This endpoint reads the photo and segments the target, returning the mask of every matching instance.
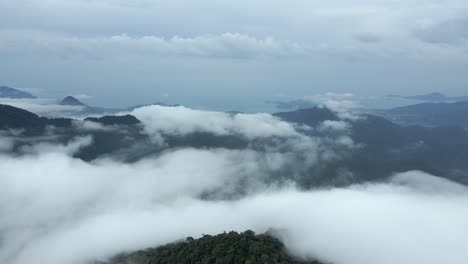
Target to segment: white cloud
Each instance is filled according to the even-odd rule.
[[[264,113],[254,114],[231,114],[220,112],[190,109],[182,106],[176,107],[167,107],[154,105],[136,109],[130,113],[139,119],[143,124],[145,132],[151,137],[153,143],[165,146],[167,136],[185,136],[194,133],[207,133],[219,136],[236,136],[249,142],[249,148],[257,149],[259,143],[264,152],[262,160],[269,164],[268,167],[282,168],[284,166],[293,164],[301,171],[315,165],[319,162],[326,162],[341,158],[342,153],[354,148],[354,142],[341,131],[329,138],[310,137],[300,132],[312,129],[306,126],[296,127],[291,123],[285,122],[269,114]]]
[[[4,104],[9,105],[29,111],[34,113],[40,116],[59,117],[67,116],[76,114],[85,109],[81,106],[59,105],[57,101],[48,99],[14,99],[0,98],[0,104]]]
[[[56,153],[19,159],[1,158],[0,168],[7,173],[0,178],[2,186],[6,186],[0,200],[0,210],[4,216],[0,222],[3,237],[9,242],[0,246],[0,260],[13,264],[25,264],[33,261],[51,264],[67,263],[78,264],[99,258],[104,259],[120,252],[157,246],[190,236],[196,237],[232,230],[242,231],[248,229],[263,232],[270,228],[280,229],[281,238],[293,253],[302,257],[317,258],[334,263],[360,264],[365,263],[393,264],[432,263],[463,263],[467,261],[468,230],[465,226],[468,219],[468,190],[464,187],[450,182],[438,189],[441,180],[419,172],[412,172],[396,176],[394,182],[372,185],[355,186],[347,189],[335,189],[300,192],[290,187],[278,189],[260,189],[258,193],[238,200],[226,201],[199,200],[196,195],[217,188],[231,188],[240,173],[252,175],[257,169],[244,154],[222,150],[214,151],[182,150],[168,153],[159,158],[128,165],[105,161],[90,164]],[[434,186],[421,191],[420,186]],[[412,184],[402,182],[402,177]]]
[[[337,132],[348,131],[351,127],[352,126],[348,123],[343,121],[337,121],[327,120],[323,122],[322,122],[319,127],[319,130],[326,132],[329,131],[339,131]]]
[[[155,105],[139,108],[130,113],[138,118],[145,126],[146,133],[153,135],[157,139],[161,138],[161,134],[178,135],[185,135],[196,132],[208,132],[217,135],[237,135],[244,136],[250,139],[258,138],[279,137],[301,137],[292,124],[282,121],[277,118],[265,113],[253,114],[230,114],[226,113],[191,109],[182,106],[176,107],[167,107]]]
[[[319,107],[325,107],[334,112],[338,115],[338,117],[344,120],[357,120],[363,117],[355,110],[359,107],[358,98],[354,94],[350,93],[342,93],[326,92],[328,93],[314,95],[305,97],[306,99],[318,104],[319,104]]]
[[[75,97],[77,99],[81,100],[93,98],[91,95],[85,94],[79,94],[72,96]]]
[[[11,151],[11,150],[14,146],[14,138],[8,136],[1,133],[0,134],[0,152],[7,152]]]
[[[150,35],[138,37],[132,37],[126,34],[92,37],[84,37],[55,34],[46,32],[16,31],[0,31],[0,38],[5,41],[0,45],[0,49],[14,51],[27,43],[29,48],[41,53],[54,53],[69,57],[77,56],[82,57],[91,56],[97,58],[121,56],[132,56],[132,55],[165,57],[170,56],[186,56],[220,58],[253,58],[259,56],[278,56],[303,54],[305,50],[297,43],[277,40],[271,37],[258,38],[244,34],[228,32],[216,35],[203,35],[191,37],[185,37],[175,36],[168,38]]]
[[[248,229],[263,232],[270,228],[282,229],[281,238],[295,255],[306,257],[314,257],[334,263],[393,263],[439,263],[443,260],[450,263],[465,263],[467,259],[468,231],[465,227],[468,217],[468,191],[466,187],[419,172],[410,172],[396,176],[388,183],[360,185],[348,188],[302,191],[296,190],[294,184],[297,175],[306,173],[315,178],[308,169],[340,156],[335,147],[353,148],[354,143],[346,134],[344,121],[325,123],[337,133],[336,138],[310,138],[303,135],[293,126],[267,114],[230,114],[177,107],[150,106],[137,109],[133,112],[143,123],[149,135],[185,135],[195,132],[205,132],[217,135],[239,135],[254,141],[269,139],[259,151],[253,147],[242,150],[181,148],[168,150],[155,156],[149,156],[134,163],[124,163],[111,159],[99,159],[89,163],[71,157],[78,150],[93,143],[90,137],[78,138],[65,145],[33,142],[22,156],[0,154],[0,185],[4,187],[0,197],[0,235],[5,242],[0,245],[0,262],[14,264],[37,262],[52,264],[83,264],[94,259],[104,259],[121,252],[157,246],[186,237],[232,230],[242,231]],[[343,171],[344,177],[351,172]]]
[[[39,155],[52,153],[56,153],[70,155],[77,152],[79,149],[83,148],[92,144],[93,140],[91,136],[87,136],[81,137],[76,138],[65,145],[60,145],[47,142],[42,142],[31,145],[27,145],[22,148],[22,152],[32,154]]]
[[[468,42],[468,32],[465,30],[468,25],[468,13],[465,13],[464,16],[449,18],[442,21],[434,21],[427,25],[423,25],[418,29],[414,30],[414,35],[423,41],[436,44],[451,44],[466,45]]]

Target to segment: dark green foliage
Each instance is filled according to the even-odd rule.
[[[124,115],[122,116],[104,116],[99,118],[91,117],[85,119],[86,121],[90,121],[98,123],[105,125],[135,125],[141,123],[137,118],[131,115]]]
[[[326,120],[340,120],[333,112],[326,108],[315,107],[308,109],[300,109],[295,111],[276,113],[274,115],[288,122],[292,122],[296,123],[310,125],[308,126],[314,127],[320,123]]]
[[[8,128],[13,129],[22,129],[26,127],[40,127],[44,126],[45,122],[40,117],[35,114],[25,110],[11,106],[7,105],[0,105],[0,129],[4,129]]]
[[[205,235],[199,239],[188,238],[184,241],[167,245],[157,248],[144,250],[129,254],[120,255],[111,260],[108,264],[255,264],[320,264],[319,262],[313,261],[302,261],[295,259],[287,254],[283,244],[277,239],[265,234],[257,235],[252,231],[247,231],[243,233],[232,232],[220,234],[215,236]]]

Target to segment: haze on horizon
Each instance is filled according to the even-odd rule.
[[[211,0],[0,0],[0,209],[0,264],[44,264],[253,263],[415,264],[468,264],[468,0],[453,0],[267,0],[241,1]]]
[[[95,0],[1,0],[0,5],[0,84],[31,90],[43,98],[59,98],[69,94],[88,95],[87,102],[93,105],[118,106],[162,101],[201,107],[242,109],[244,105],[271,100],[290,100],[330,92],[342,93],[347,92],[363,96],[395,94],[410,95],[439,91],[454,96],[463,94],[468,85],[468,2],[460,0],[438,1],[434,0],[390,1],[353,0],[315,1],[296,0],[290,1],[203,1]]]

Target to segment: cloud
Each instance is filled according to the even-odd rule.
[[[7,136],[9,135],[5,135],[2,133],[0,133],[0,152],[7,152],[11,151],[14,146],[14,138]]]
[[[74,115],[85,109],[81,106],[76,106],[62,105],[58,104],[55,100],[45,99],[14,99],[0,98],[0,104],[4,104],[9,105],[29,111],[34,113],[40,116],[57,117],[69,116]]]
[[[97,259],[104,260],[118,253],[162,245],[188,236],[197,237],[232,230],[241,231],[249,228],[261,233],[273,227],[292,253],[304,258],[315,258],[334,263],[435,263],[465,263],[468,232],[466,228],[468,193],[467,187],[417,171],[396,175],[387,182],[376,184],[369,183],[347,187],[305,190],[296,187],[303,176],[309,181],[321,176],[319,170],[314,169],[341,157],[341,151],[354,148],[354,143],[347,135],[347,121],[325,121],[317,128],[326,130],[325,137],[313,137],[303,134],[314,128],[295,127],[268,114],[231,114],[178,107],[149,106],[137,109],[133,113],[142,121],[145,133],[158,139],[195,133],[206,133],[220,136],[233,135],[247,139],[249,145],[240,149],[179,147],[166,149],[131,163],[125,163],[108,156],[88,163],[73,157],[78,150],[94,144],[91,136],[81,136],[62,144],[31,139],[30,145],[19,155],[6,152],[0,154],[0,184],[3,188],[0,197],[0,263],[16,264],[38,262],[52,264],[86,264]],[[79,131],[103,129],[88,122],[75,121],[74,125]],[[344,168],[341,177],[349,177],[351,173]],[[8,149],[11,144],[8,139],[4,145]]]
[[[334,131],[342,132],[343,131],[349,131],[351,127],[352,126],[348,123],[343,121],[337,121],[327,120],[323,122],[322,122],[319,127],[319,130],[326,132],[329,131],[333,132]]]
[[[434,44],[455,44],[460,43],[465,46],[468,41],[468,15],[463,16],[451,18],[443,21],[438,21],[414,31],[414,35],[422,41]]]
[[[315,104],[309,100],[301,99],[295,99],[297,100],[283,101],[266,101],[267,104],[271,104],[276,106],[279,110],[291,110],[302,109],[311,108],[315,106]]]
[[[247,142],[246,155],[256,162],[263,163],[269,172],[274,174],[281,179],[306,177],[307,172],[319,163],[325,164],[339,159],[347,152],[351,151],[355,148],[355,144],[345,131],[336,131],[337,133],[329,133],[324,137],[313,137],[307,134],[312,128],[305,126],[299,126],[283,121],[278,118],[266,113],[254,114],[231,114],[220,112],[190,109],[182,106],[174,107],[155,106],[141,107],[129,113],[135,116],[142,122],[145,133],[151,137],[153,143],[162,147],[167,147],[167,143],[174,137],[182,137],[194,135],[201,133],[216,136],[230,136],[238,138]],[[283,175],[287,171],[288,175]]]
[[[325,107],[334,112],[338,115],[338,117],[344,120],[350,120],[354,121],[362,118],[362,116],[355,110],[359,107],[358,98],[354,94],[350,93],[342,93],[326,92],[328,93],[314,95],[305,97],[308,99],[320,105],[318,107]]]
[[[463,41],[448,45],[438,45],[420,40],[414,33],[440,21],[456,20],[468,6],[463,0],[417,0],[404,2],[359,0],[354,2],[340,0],[331,2],[295,0],[293,4],[283,1],[239,1],[233,2],[206,0],[191,2],[181,0],[169,1],[54,1],[23,0],[23,1],[0,1],[0,79],[15,87],[42,87],[44,96],[54,97],[66,90],[69,95],[78,91],[94,95],[93,102],[111,107],[155,101],[170,87],[171,102],[193,106],[208,105],[225,110],[251,111],[258,108],[257,102],[265,100],[267,94],[286,93],[293,98],[310,93],[311,86],[319,92],[330,90],[352,90],[356,93],[383,95],[396,92],[401,94],[409,90],[421,92],[440,89],[439,82],[449,83],[446,88],[452,93],[463,93],[463,84],[468,80],[462,71],[468,62],[467,49]],[[198,96],[187,96],[195,91]],[[106,100],[111,93],[112,101]]]
[[[79,94],[72,96],[80,100],[88,99],[93,98],[91,95],[85,94]]]
[[[174,56],[184,56],[197,57],[247,59],[262,56],[272,56],[299,55],[305,52],[300,44],[289,41],[281,41],[271,37],[259,38],[244,34],[227,32],[220,34],[203,35],[191,37],[185,37],[175,36],[168,38],[150,35],[138,37],[133,37],[126,34],[92,37],[72,36],[43,32],[0,31],[0,38],[6,41],[0,45],[1,49],[13,51],[28,42],[29,48],[41,53],[46,53],[50,52],[68,57],[86,57],[99,59],[125,55],[130,56],[157,56],[161,57]]]
[[[0,260],[5,263],[24,264],[34,261],[51,264],[67,263],[78,264],[98,259],[102,260],[120,252],[157,246],[190,236],[197,237],[226,231],[252,229],[262,233],[271,227],[280,230],[280,237],[292,253],[303,258],[316,258],[334,263],[402,263],[458,263],[465,263],[468,259],[466,252],[468,232],[466,228],[468,193],[466,187],[419,172],[410,172],[397,176],[388,183],[354,186],[350,188],[305,191],[298,191],[292,187],[270,188],[264,187],[241,199],[216,201],[200,199],[198,195],[216,188],[231,188],[240,175],[254,176],[257,169],[243,153],[221,150],[214,151],[186,149],[167,153],[156,159],[146,160],[133,165],[118,164],[108,160],[89,164],[58,153],[50,153],[18,159],[13,159],[3,156],[0,168],[5,172],[0,179],[2,186],[6,186],[0,200],[0,210],[4,216],[0,222],[0,228],[4,242],[0,248]]]
[[[356,39],[361,42],[368,43],[375,43],[380,41],[381,40],[376,34],[368,33],[361,33],[356,35]]]
[[[146,132],[158,140],[162,134],[177,135],[185,135],[196,132],[208,132],[217,135],[238,135],[247,137],[249,139],[275,137],[300,137],[301,135],[291,123],[284,122],[273,116],[265,113],[253,114],[231,114],[220,112],[197,110],[192,109],[181,106],[175,107],[154,106],[145,107],[139,108],[130,113],[138,118],[145,126]]]
[[[72,155],[81,149],[87,146],[91,145],[93,140],[91,136],[85,136],[81,137],[77,137],[64,145],[56,144],[48,142],[41,142],[31,145],[22,147],[22,152],[25,153],[39,155],[54,153]]]

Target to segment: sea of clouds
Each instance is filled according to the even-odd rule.
[[[107,259],[118,253],[159,246],[190,236],[194,237],[234,230],[239,231],[250,229],[260,233],[273,228],[291,253],[301,258],[316,258],[327,262],[340,264],[433,263],[468,263],[468,188],[441,178],[416,171],[396,174],[388,182],[361,184],[343,188],[299,189],[293,179],[269,184],[268,178],[290,165],[318,166],[326,160],[340,158],[335,146],[350,148],[357,147],[347,135],[349,127],[347,121],[324,122],[316,128],[299,127],[282,121],[268,114],[232,114],[195,110],[183,107],[149,106],[131,112],[143,122],[144,132],[151,136],[154,144],[164,144],[167,136],[189,134],[195,132],[208,132],[217,135],[240,135],[251,141],[267,138],[276,143],[264,149],[253,148],[240,149],[180,147],[149,156],[132,163],[125,163],[109,157],[88,162],[72,157],[77,150],[94,143],[91,137],[78,137],[68,143],[33,144],[28,152],[18,155],[8,153],[12,138],[4,136],[1,141],[0,170],[0,263],[22,264],[35,263],[60,264],[83,264]],[[310,137],[303,133],[315,129],[320,132],[333,130],[334,137]]]

